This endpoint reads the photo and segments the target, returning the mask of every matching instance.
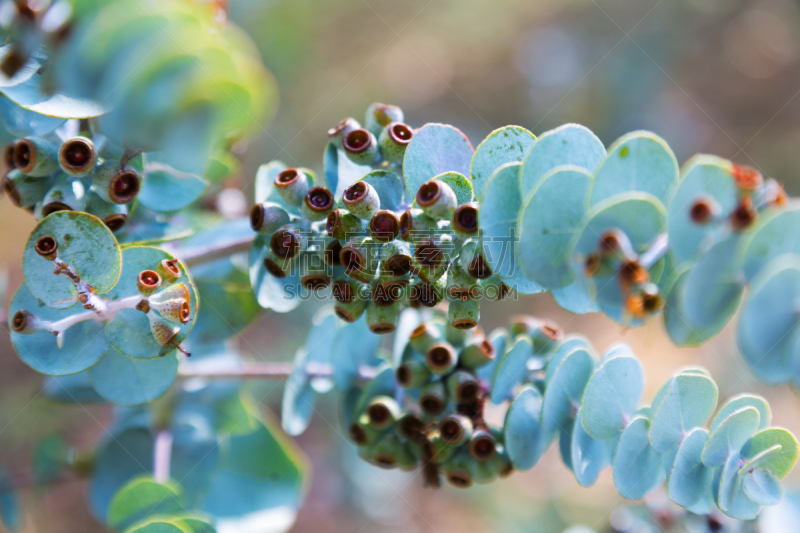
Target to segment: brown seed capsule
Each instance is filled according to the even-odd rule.
[[[365,445],[368,441],[368,437],[365,430],[357,423],[352,423],[348,429],[348,433],[352,441],[361,446]]]
[[[690,218],[695,224],[704,225],[710,222],[714,216],[714,211],[711,205],[705,199],[699,199],[690,207]]]
[[[417,202],[421,207],[432,206],[438,200],[442,193],[442,188],[437,180],[430,180],[419,187],[417,194],[416,196]]]
[[[163,259],[155,269],[158,274],[169,283],[176,281],[181,275],[180,265],[178,259]]]
[[[336,280],[332,286],[332,293],[334,298],[341,303],[350,303],[354,301],[356,297],[356,295],[350,283],[345,280]]]
[[[102,219],[104,223],[110,231],[115,232],[119,230],[126,224],[127,218],[126,214],[120,213],[114,213],[109,215]]]
[[[90,173],[97,161],[97,154],[93,142],[89,139],[85,137],[74,137],[61,144],[58,155],[59,164],[66,173],[73,176],[82,176]]]
[[[345,151],[352,154],[362,153],[370,149],[371,145],[375,144],[374,136],[371,133],[364,129],[357,129],[349,132],[344,138],[343,146]]]
[[[301,284],[305,287],[310,290],[324,289],[329,285],[330,281],[330,277],[323,273],[312,273],[301,277]]]
[[[280,279],[287,277],[287,273],[281,265],[273,259],[269,257],[266,257],[263,262],[266,271],[270,273],[274,277]]]
[[[16,164],[14,158],[14,143],[10,143],[3,149],[3,161],[6,167],[6,171],[11,170],[16,168]]]
[[[325,219],[332,208],[334,204],[334,197],[332,192],[325,187],[315,186],[310,189],[305,196],[304,203],[304,212],[311,220],[320,220]]]
[[[650,278],[648,271],[636,261],[625,261],[620,267],[618,275],[621,282],[625,284],[634,285],[642,284],[648,282]]]
[[[4,176],[2,180],[2,188],[5,195],[10,199],[14,206],[20,207],[22,203],[21,197],[14,184],[12,180],[8,176]]]
[[[732,167],[732,175],[737,186],[741,189],[747,191],[754,191],[763,185],[763,177],[760,171],[754,168],[748,166],[733,164]]]
[[[23,173],[28,175],[36,167],[38,155],[38,151],[34,142],[29,139],[19,139],[14,145],[13,159],[15,167]]]
[[[460,205],[456,209],[453,218],[453,226],[456,231],[464,235],[474,235],[478,230],[478,204],[475,202],[471,202]]]
[[[492,272],[488,265],[486,264],[482,254],[476,254],[470,262],[468,266],[468,272],[471,277],[478,279],[486,279],[492,276]]]
[[[140,179],[138,174],[132,169],[124,169],[115,174],[110,181],[108,188],[108,196],[111,201],[118,204],[127,203],[133,201],[139,192],[140,186]]]
[[[277,258],[288,259],[292,258],[298,253],[300,246],[300,237],[297,231],[293,227],[284,226],[273,234],[270,240],[270,248]]]
[[[274,182],[274,185],[279,188],[288,188],[304,178],[304,174],[296,168],[289,168],[280,172],[277,176]]]
[[[38,239],[35,244],[35,251],[41,256],[49,260],[53,260],[56,258],[58,245],[56,239],[50,236],[43,236]]]
[[[329,129],[327,133],[330,138],[335,138],[340,136],[344,137],[349,132],[360,128],[358,121],[353,118],[345,118],[338,123],[335,127]]]
[[[393,240],[399,235],[400,229],[400,223],[396,215],[392,211],[386,210],[379,210],[371,218],[368,226],[370,234],[376,241],[383,242],[389,242]]]
[[[421,264],[430,267],[440,266],[445,260],[445,255],[440,247],[433,241],[425,241],[418,243],[415,247],[414,254],[417,261]]]
[[[599,248],[601,253],[608,254],[621,250],[621,244],[617,235],[616,232],[610,231],[601,236],[599,243]]]
[[[426,354],[426,361],[431,371],[438,374],[447,372],[453,369],[457,362],[458,355],[452,345],[444,343],[436,343],[430,348]]]
[[[496,454],[496,441],[490,432],[483,430],[474,432],[469,444],[469,452],[474,458],[480,461],[488,461]]]
[[[22,333],[26,328],[28,324],[30,315],[27,311],[21,310],[15,313],[12,318],[12,330],[18,333]]]
[[[424,425],[423,421],[415,415],[411,414],[406,414],[397,422],[397,430],[400,437],[409,440],[416,442],[420,440],[421,437],[423,437]]]
[[[602,264],[602,259],[599,254],[593,253],[588,256],[585,261],[584,266],[584,275],[588,277],[592,277],[599,271]]]
[[[471,475],[465,471],[459,470],[454,470],[446,474],[446,478],[448,482],[452,485],[457,488],[461,488],[465,489],[470,487],[473,485],[473,481]]]
[[[323,255],[323,259],[326,264],[333,266],[337,266],[341,265],[340,256],[342,248],[342,243],[338,240],[332,240],[326,247]]]
[[[158,273],[152,270],[143,270],[137,277],[137,287],[140,292],[147,295],[152,294],[158,290],[162,282],[161,278]]]
[[[749,196],[741,197],[737,206],[730,215],[730,219],[733,230],[739,232],[746,230],[754,223],[758,216],[758,211],[753,207],[751,198]]]
[[[389,136],[396,145],[407,146],[411,141],[413,137],[413,131],[406,123],[396,122],[390,126],[388,132]]]

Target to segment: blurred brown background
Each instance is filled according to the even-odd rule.
[[[593,129],[607,145],[624,132],[646,128],[666,138],[681,163],[697,151],[714,153],[757,168],[784,183],[790,195],[800,194],[798,151],[800,143],[800,6],[791,0],[332,0],[232,0],[230,16],[254,38],[280,86],[281,102],[277,116],[242,150],[243,173],[230,183],[251,193],[256,166],[276,158],[292,165],[320,168],[328,128],[347,115],[360,118],[369,102],[380,101],[403,106],[407,123],[446,122],[461,128],[476,146],[493,128],[518,123],[538,134],[566,122],[579,122]],[[608,469],[594,488],[581,489],[561,462],[555,445],[533,470],[486,487],[460,491],[447,487],[438,491],[422,490],[419,476],[378,471],[360,462],[338,433],[334,403],[323,401],[309,431],[297,440],[315,465],[310,493],[293,531],[389,532],[514,531],[560,532],[569,523],[581,522],[605,532],[610,512],[625,502],[615,492]],[[551,317],[569,331],[586,333],[600,351],[618,339],[630,343],[647,367],[647,402],[664,380],[683,364],[706,365],[720,386],[720,400],[745,390],[764,394],[774,407],[774,424],[800,433],[800,401],[789,387],[764,388],[749,375],[738,354],[732,327],[701,349],[678,349],[667,339],[661,319],[631,332],[600,316],[573,316],[559,309],[546,294],[498,304],[484,304],[482,326],[487,330],[503,325],[510,314],[525,313]],[[75,445],[89,446],[102,432],[111,412],[107,407],[53,406],[38,396],[42,379],[15,357],[4,333],[0,341],[0,447],[3,463],[24,465],[38,436],[61,429]],[[88,514],[84,486],[74,482],[43,493],[27,493],[27,530],[52,533],[103,530]],[[269,311],[245,333],[241,351],[277,360],[288,360],[301,342],[316,304],[308,303],[286,317]],[[2,197],[0,201],[0,268],[8,269],[12,290],[21,282],[20,251],[35,221]],[[265,383],[255,391],[268,398],[265,406],[278,412],[281,388]],[[800,486],[800,472],[788,480]]]

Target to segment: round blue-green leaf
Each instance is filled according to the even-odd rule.
[[[475,374],[482,380],[491,383],[499,360],[505,352],[510,341],[507,330],[503,328],[499,328],[494,330],[489,334],[488,339],[492,346],[496,355],[493,360],[477,369]]]
[[[800,255],[788,254],[772,259],[753,280],[741,312],[738,327],[738,346],[745,360],[760,380],[773,385],[792,380],[792,362],[795,355],[798,326],[797,302],[800,297]]]
[[[633,356],[619,355],[604,359],[592,375],[586,387],[581,403],[581,418],[584,428],[589,435],[598,440],[607,440],[613,438],[628,425],[630,419],[637,409],[642,398],[644,389],[644,372],[641,362]]]
[[[30,235],[23,254],[23,273],[27,284],[32,294],[47,306],[61,309],[70,307],[77,302],[77,290],[67,275],[54,275],[54,262],[44,258],[35,251],[35,244],[39,238],[47,236],[55,238],[58,248],[56,256],[71,267],[81,280],[90,285],[96,294],[105,294],[116,284],[121,272],[121,252],[116,240],[111,232],[99,218],[85,213],[69,211],[60,211],[50,215],[41,221]]]
[[[670,499],[679,505],[688,508],[693,506],[702,500],[703,496],[709,492],[714,475],[714,469],[704,465],[702,461],[702,452],[709,438],[708,433],[705,429],[699,427],[692,430],[681,442],[671,466],[668,472],[667,489]]]
[[[331,344],[332,348],[331,360],[334,370],[333,380],[337,389],[346,390],[355,384],[359,376],[360,367],[369,363],[371,357],[373,357],[380,345],[380,336],[372,333],[369,329],[365,315],[353,323],[341,325],[341,320],[336,319],[340,326]],[[331,342],[330,338],[324,342]]]
[[[797,462],[800,451],[800,446],[795,436],[787,430],[782,428],[766,428],[758,432],[743,445],[741,452],[742,459],[758,467],[769,471],[780,479],[784,479],[792,470]]]
[[[558,345],[549,361],[545,370],[545,385],[547,386],[561,362],[576,349],[581,348],[587,351],[595,357],[590,341],[585,336],[578,334],[567,334],[564,338]]]
[[[569,253],[573,241],[581,231],[586,221],[586,215],[588,208],[588,196],[592,182],[592,175],[583,168],[572,166],[560,166],[545,174],[527,198],[520,209],[517,227],[519,238],[518,252],[522,270],[529,279],[549,289],[557,289],[566,287],[575,281],[576,277],[571,267]]]
[[[499,404],[511,398],[515,388],[526,379],[528,373],[527,364],[529,360],[533,355],[533,346],[530,338],[526,336],[519,336],[514,343],[502,356],[498,362],[492,381],[491,400],[493,404]]]
[[[188,509],[194,509],[206,494],[212,481],[219,457],[219,444],[212,421],[212,417],[198,416],[196,411],[177,411],[172,422],[171,430],[173,438],[170,471],[171,477],[179,482],[182,488],[183,499]],[[253,416],[246,412],[242,414],[237,413],[235,423],[250,430],[255,427],[247,422],[253,422]],[[245,431],[234,429],[223,428],[218,430],[221,435],[238,434]],[[207,406],[218,412],[226,407],[226,402],[219,402],[215,405]],[[240,395],[232,395],[238,399]]]
[[[314,413],[317,393],[311,386],[311,380],[303,363],[307,356],[305,349],[301,348],[296,354],[294,367],[285,383],[282,404],[281,422],[284,431],[291,436],[301,435],[307,428]]]
[[[756,228],[749,233],[743,246],[744,266],[745,275],[748,281],[753,279],[765,265],[778,256],[791,253],[800,255],[800,243],[795,237],[796,228],[800,227],[800,202],[792,201],[784,207],[766,210],[760,214]]]
[[[3,96],[0,91],[0,123],[10,135],[21,138],[33,135],[41,136],[51,132],[64,124],[65,119],[50,117],[33,112],[19,106]]]
[[[117,405],[129,407],[148,403],[158,398],[166,392],[175,380],[177,376],[178,362],[175,352],[153,359],[136,359],[123,355],[114,348],[110,348],[105,356],[89,370],[88,375],[90,382],[99,395],[108,401]]]
[[[597,480],[602,470],[611,464],[613,456],[617,443],[616,439],[601,441],[594,439],[585,432],[580,420],[580,408],[573,419],[569,421],[573,424],[571,436],[571,468],[579,484],[585,487],[592,486]]]
[[[583,393],[595,367],[595,359],[587,349],[580,347],[576,347],[566,355],[551,375],[548,371],[547,385],[545,390],[541,416],[542,424],[547,431],[553,432],[566,427],[576,415]]]
[[[739,520],[750,520],[755,518],[761,510],[761,506],[746,497],[742,489],[743,480],[739,468],[740,458],[738,453],[734,452],[727,459],[722,467],[717,470],[713,484],[716,502],[718,506],[726,515]]]
[[[114,494],[131,479],[139,475],[152,472],[154,438],[150,430],[142,427],[132,427],[119,432],[113,432],[101,444],[96,453],[94,465],[89,484],[89,501],[92,512],[101,522],[105,522],[108,507]]]
[[[311,370],[316,366],[332,366],[333,358],[336,354],[336,340],[343,325],[336,315],[332,307],[326,306],[321,309],[313,316],[310,329],[303,347],[301,350],[304,354],[302,359],[296,359],[295,368],[299,367]],[[327,393],[334,386],[334,379],[327,377],[311,378],[310,383],[314,390],[320,393]]]
[[[332,143],[327,144],[324,156],[324,167],[325,185],[330,191],[334,193],[334,199],[338,202],[341,198],[345,190],[371,172],[372,167],[367,165],[359,165],[353,162],[341,151]]]
[[[583,314],[600,312],[600,308],[596,300],[588,292],[585,280],[581,277],[571,284],[563,288],[555,289],[551,291],[551,295],[559,306],[566,310],[576,314]]]
[[[577,124],[565,124],[538,137],[529,149],[524,159],[520,180],[520,190],[523,197],[527,197],[544,175],[557,166],[566,165],[574,165],[584,169],[593,174],[606,156],[606,151],[601,141],[587,127]]]
[[[436,179],[446,183],[454,191],[459,205],[472,201],[473,197],[473,187],[469,180],[462,174],[457,172],[446,172],[434,177]]]
[[[271,420],[267,418],[266,422],[259,422],[255,430],[248,434],[228,437],[221,440],[219,464],[208,494],[199,509],[213,516],[219,530],[240,531],[257,516],[276,527],[280,524],[290,525],[305,495],[309,473],[306,459],[298,447],[283,435]]]
[[[745,281],[738,253],[739,238],[734,237],[715,244],[688,273],[680,302],[683,306],[680,310],[683,317],[692,329],[700,331],[720,331],[726,325],[738,308],[744,289]]]
[[[473,148],[467,137],[459,130],[452,126],[443,124],[429,123],[418,129],[406,149],[403,164],[403,171],[407,190],[412,199],[416,197],[417,191],[422,184],[436,176],[445,172],[457,172],[463,175],[469,175],[470,164],[473,154]]]
[[[522,271],[517,254],[519,236],[517,232],[517,217],[522,204],[518,187],[520,163],[507,163],[496,170],[489,179],[485,189],[479,212],[479,222],[484,258],[491,271],[498,275],[510,287],[520,293],[527,294],[540,292],[544,289],[528,279]]]
[[[613,460],[613,478],[616,489],[625,498],[637,500],[642,498],[663,483],[665,476],[665,471],[663,467],[664,455],[654,450],[650,444],[648,436],[649,423],[647,419],[642,417],[636,417],[625,429],[620,438]]]
[[[144,475],[135,478],[130,481],[117,492],[112,499],[108,509],[107,522],[109,526],[117,530],[122,530],[154,515],[172,515],[184,513],[180,487],[174,482],[161,483],[157,482],[149,475]]]
[[[545,431],[541,424],[540,417],[542,402],[542,396],[536,388],[527,386],[521,389],[507,411],[504,426],[504,442],[510,458],[516,470],[525,471],[533,467],[547,448],[553,436]]]
[[[48,400],[63,403],[93,404],[94,403],[105,403],[105,401],[94,389],[88,379],[88,371],[78,373],[66,376],[50,376],[45,379],[42,389],[43,394]]]
[[[777,505],[781,501],[783,493],[780,482],[777,477],[768,470],[761,469],[757,469],[744,475],[742,489],[745,496],[753,502],[759,505]]]
[[[732,454],[738,455],[743,446],[758,430],[760,418],[758,410],[753,407],[744,407],[725,417],[711,432],[709,440],[703,452],[702,458],[705,465],[711,467],[722,466]]]
[[[693,262],[709,249],[713,244],[729,233],[726,224],[713,221],[705,225],[697,224],[690,219],[690,209],[699,199],[711,199],[718,204],[721,216],[726,216],[734,209],[738,202],[738,191],[732,176],[732,165],[730,161],[715,156],[705,155],[696,155],[686,162],[682,169],[679,185],[669,205],[669,214],[668,221],[670,247],[676,259],[676,266],[680,267]]]
[[[745,407],[754,407],[759,413],[759,421],[758,430],[760,431],[769,427],[772,420],[772,414],[770,406],[766,399],[758,395],[748,393],[744,393],[732,397],[725,402],[712,421],[710,428],[712,432],[733,413]]]
[[[126,533],[187,533],[187,531],[177,523],[160,517],[147,520],[141,523],[138,523],[124,532]]]
[[[270,309],[280,313],[288,312],[296,308],[300,303],[299,294],[300,281],[296,269],[284,278],[277,278],[266,271],[263,262],[268,250],[263,236],[259,235],[251,245],[249,255],[249,278],[258,302],[264,308]]]
[[[608,154],[596,173],[591,198],[592,206],[617,194],[630,191],[640,191],[653,195],[666,205],[677,187],[679,174],[678,163],[672,151],[664,140],[651,132],[637,131],[622,136],[609,147]]]
[[[518,126],[508,126],[492,131],[476,148],[470,166],[470,176],[476,196],[480,201],[483,195],[483,191],[489,178],[495,169],[506,163],[521,161],[535,140],[535,136],[526,129]]]
[[[209,182],[197,175],[179,171],[167,165],[156,162],[148,162],[142,187],[137,197],[138,202],[143,206],[149,209],[160,212],[171,212],[183,209],[195,202],[205,192]]]
[[[382,170],[375,170],[370,172],[358,181],[363,181],[369,183],[376,191],[380,199],[380,208],[385,210],[398,211],[401,207],[403,203],[404,193],[404,187],[402,179],[395,173]]]
[[[716,383],[706,375],[691,373],[679,373],[668,381],[659,392],[651,407],[650,439],[652,447],[663,454],[675,447],[687,433],[696,427],[704,425],[716,409],[718,396],[718,389]]]
[[[11,326],[11,321],[15,313],[22,310],[26,311],[45,321],[55,322],[80,313],[92,313],[79,307],[67,309],[56,309],[46,306],[34,297],[28,289],[27,284],[23,284],[18,290],[11,302],[9,310],[9,328],[12,345],[22,361],[39,373],[55,376],[64,376],[81,372],[95,365],[104,355],[110,346],[103,333],[103,323],[90,318],[71,326],[64,332],[62,347],[58,346],[56,337],[46,330],[41,330],[34,333],[26,334],[15,332]]]
[[[609,230],[615,228],[626,234],[634,250],[639,253],[647,249],[664,230],[666,223],[666,212],[658,199],[646,193],[638,192],[630,192],[617,195],[594,206],[588,215],[588,221],[576,243],[572,254],[573,268],[581,272],[587,257],[597,251],[599,239]],[[643,322],[631,316],[627,310],[626,301],[616,277],[597,276],[591,277],[585,277],[589,294],[595,296],[601,310],[611,318],[622,325],[634,327]]]
[[[385,364],[378,367],[376,376],[365,385],[356,403],[354,412],[357,416],[364,412],[371,400],[377,396],[387,396],[394,397],[397,390],[397,386],[394,369],[390,366]]]
[[[274,190],[274,182],[279,173],[288,168],[285,164],[278,160],[274,160],[269,163],[261,165],[257,170],[255,178],[255,201],[258,202],[274,201],[273,197],[280,197],[276,194],[273,194]],[[281,200],[281,205],[285,205]]]
[[[160,346],[152,334],[149,320],[146,314],[138,310],[130,308],[117,312],[113,318],[105,323],[105,335],[111,345],[126,356],[139,359],[151,359],[163,356],[176,350],[175,345]],[[175,259],[172,255],[158,248],[139,246],[130,246],[123,249],[123,266],[119,281],[107,295],[112,299],[119,299],[139,294],[136,281],[139,273],[144,270],[151,270],[157,267],[161,261]],[[173,340],[176,345],[184,341],[191,330],[197,317],[198,301],[194,284],[188,275],[184,263],[179,263],[182,274],[174,283],[184,283],[188,288],[190,295],[190,320],[184,324],[175,324],[181,328]]]
[[[686,270],[680,275],[668,294],[667,301],[664,311],[664,320],[667,331],[672,341],[679,346],[698,346],[711,339],[719,333],[726,323],[721,320],[717,322],[717,327],[705,329],[695,329],[683,315],[684,303],[684,296],[688,276],[690,271]]]

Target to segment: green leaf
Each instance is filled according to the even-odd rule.
[[[622,497],[637,500],[642,498],[664,482],[665,470],[663,466],[664,456],[651,447],[648,436],[649,422],[645,417],[636,417],[625,429],[620,438],[613,460],[613,477],[615,486]]]
[[[744,475],[742,490],[745,496],[753,502],[759,505],[777,505],[781,501],[783,494],[780,482],[771,472],[761,469],[757,469]]]
[[[446,172],[432,178],[442,181],[447,184],[454,192],[459,205],[469,202],[473,200],[473,187],[471,183],[463,174],[456,172]]]
[[[794,375],[793,368],[798,336],[797,300],[800,295],[800,255],[788,254],[772,259],[753,279],[739,319],[737,340],[740,352],[756,376],[765,383],[774,385],[790,381]]]
[[[259,203],[269,201],[275,201],[274,198],[279,198],[278,194],[273,194],[274,190],[274,182],[278,174],[288,167],[280,161],[274,160],[269,163],[260,165],[256,172],[255,181],[255,201]],[[279,202],[284,206],[283,202]]]
[[[581,418],[584,428],[589,435],[598,440],[607,440],[613,438],[628,425],[630,419],[638,408],[644,389],[644,370],[639,360],[634,357],[626,355],[609,356],[607,355],[590,378],[581,401]]]
[[[156,518],[133,526],[125,531],[124,533],[187,533],[185,529],[178,524],[160,518]]]
[[[744,407],[727,416],[715,427],[711,431],[710,436],[702,455],[703,462],[706,466],[713,467],[724,465],[727,459],[733,455],[738,455],[743,446],[758,430],[760,418],[758,410],[753,407]]]
[[[473,154],[473,148],[468,139],[461,131],[454,127],[449,125],[430,123],[418,129],[406,149],[403,164],[403,170],[406,188],[411,197],[415,199],[417,191],[422,184],[436,176],[445,172],[457,172],[464,175],[469,175],[470,164]]]
[[[551,290],[551,294],[558,305],[566,310],[576,314],[582,314],[599,312],[600,308],[595,299],[589,295],[584,279],[580,278],[570,285],[563,288]]]
[[[715,156],[697,155],[686,161],[681,171],[681,180],[669,206],[668,226],[670,247],[675,257],[677,267],[682,267],[695,261],[713,245],[728,233],[726,225],[713,222],[705,225],[697,224],[690,219],[690,211],[695,202],[702,199],[711,199],[719,205],[720,216],[726,216],[734,209],[738,202],[738,191],[732,176],[732,166],[730,161]]]
[[[495,170],[484,189],[484,194],[479,213],[479,225],[485,262],[494,274],[498,275],[511,288],[523,294],[540,292],[544,289],[526,278],[521,269],[521,264],[517,256],[518,243],[517,228],[517,219],[521,204],[518,186],[520,163],[508,163]]]
[[[291,436],[298,436],[306,430],[314,413],[317,393],[311,386],[311,380],[303,363],[309,354],[302,348],[296,353],[295,363],[289,376],[285,383],[282,404],[281,422],[283,430]]]
[[[510,458],[516,470],[523,471],[529,470],[535,465],[550,443],[553,435],[544,430],[541,423],[542,397],[538,390],[530,385],[522,388],[510,405],[506,414],[504,426],[504,442]]]
[[[54,376],[48,377],[44,380],[43,389],[43,393],[46,398],[51,401],[65,403],[94,404],[92,403],[105,403],[105,401],[94,389],[88,379],[88,372],[84,371],[79,373],[65,376]]]
[[[679,446],[676,454],[668,473],[667,489],[670,499],[681,506],[689,508],[700,502],[705,494],[710,490],[714,475],[714,469],[704,465],[702,461],[702,453],[709,437],[708,433],[705,429],[698,427],[689,432]]]
[[[94,366],[88,372],[89,381],[100,396],[112,403],[122,406],[131,407],[148,403],[162,396],[174,382],[177,376],[178,360],[175,351],[166,355],[152,359],[137,359],[122,354],[114,348],[110,348],[105,356]]]
[[[334,193],[335,202],[341,200],[344,191],[358,181],[363,178],[371,172],[372,167],[367,165],[359,165],[353,162],[330,141],[326,147],[324,158],[324,174],[327,188]],[[270,182],[274,181],[274,176]]]
[[[301,284],[296,270],[283,278],[277,278],[266,271],[263,262],[268,252],[268,248],[262,235],[258,235],[251,245],[248,259],[249,265],[249,278],[255,295],[260,306],[281,313],[286,313],[296,308],[300,302],[296,290]]]
[[[706,375],[680,372],[669,380],[661,389],[653,402],[649,438],[654,449],[659,452],[664,453],[675,447],[687,433],[696,427],[704,425],[716,409],[718,396],[718,389],[716,383]]]
[[[567,287],[575,281],[576,277],[570,265],[569,251],[573,242],[581,232],[586,221],[586,215],[588,208],[588,196],[592,183],[592,175],[582,168],[573,166],[559,166],[544,175],[525,200],[520,210],[517,226],[520,241],[518,247],[518,252],[522,270],[529,279],[549,289],[557,289]]]
[[[557,166],[572,165],[582,168],[593,174],[606,156],[606,151],[601,141],[586,127],[576,124],[565,124],[538,137],[529,149],[524,159],[520,177],[520,189],[522,197],[526,197],[536,187],[543,176]]]
[[[648,193],[659,199],[663,205],[667,205],[678,184],[678,163],[672,151],[663,139],[652,133],[644,131],[635,131],[622,136],[609,147],[607,156],[597,171],[591,196],[591,205],[595,205],[619,193],[637,191]]]
[[[742,488],[743,480],[739,473],[739,466],[740,458],[738,453],[734,452],[726,460],[723,467],[717,470],[713,485],[717,505],[726,515],[739,520],[750,520],[755,518],[761,510],[761,506],[753,502],[744,495]]]
[[[720,424],[726,420],[728,416],[745,407],[754,407],[759,413],[759,420],[758,431],[769,428],[772,420],[772,414],[770,406],[766,399],[758,395],[745,393],[731,397],[726,401],[712,421],[709,431],[714,431]]]
[[[148,161],[145,171],[144,182],[137,197],[138,203],[147,208],[159,212],[172,212],[184,209],[196,201],[205,191],[208,186],[208,181],[197,175],[179,171],[162,163]]]
[[[752,280],[762,269],[766,265],[779,256],[790,253],[800,255],[800,244],[794,237],[796,229],[800,223],[800,202],[791,201],[788,205],[763,211],[759,216],[756,227],[746,236],[742,247],[745,275],[748,281]]]
[[[477,146],[471,160],[469,175],[477,198],[482,199],[484,189],[489,178],[496,169],[505,163],[514,162],[520,162],[536,139],[534,135],[524,128],[517,126],[507,126],[493,131]]]
[[[608,230],[616,228],[627,235],[635,252],[640,253],[653,243],[658,235],[664,232],[666,221],[666,212],[658,199],[646,193],[637,192],[619,194],[594,206],[588,215],[588,221],[576,243],[572,254],[573,268],[582,273],[587,258],[598,249],[599,240]],[[592,277],[585,277],[589,294],[595,296],[601,310],[611,318],[622,325],[634,327],[640,325],[642,321],[629,315],[626,304],[626,300],[615,277],[597,275]]]
[[[155,481],[149,474],[132,479],[115,494],[109,505],[107,520],[108,525],[114,529],[121,530],[154,515],[164,515],[181,514],[185,512],[183,505],[179,486],[173,482],[161,483]]]
[[[768,470],[779,479],[785,479],[794,467],[797,461],[800,446],[795,436],[784,428],[767,428],[759,431],[744,444],[741,450],[741,456],[744,461],[751,462],[761,455],[758,468]],[[765,451],[773,449],[776,445],[780,446],[780,450],[774,450],[767,456],[761,456]]]
[[[142,474],[152,473],[153,461],[154,438],[149,429],[139,426],[135,426],[119,431],[112,430],[102,442],[97,449],[89,485],[89,502],[92,512],[101,522],[105,523],[109,505],[115,493],[131,479]]]
[[[330,359],[333,365],[334,373],[333,377],[335,385],[338,390],[347,390],[355,384],[359,375],[359,368],[363,365],[368,364],[380,346],[381,341],[380,336],[373,334],[369,329],[365,315],[353,323],[341,325],[332,344],[332,350]],[[329,338],[321,342],[330,342]],[[399,330],[395,335],[399,337]]]
[[[547,386],[545,390],[541,416],[543,425],[547,431],[555,431],[566,428],[576,416],[586,386],[595,368],[595,359],[589,351],[582,347],[575,347],[566,354],[555,370],[551,373],[548,365]],[[556,361],[551,361],[551,365]]]
[[[357,181],[363,181],[370,184],[376,191],[380,199],[380,208],[393,211],[399,211],[403,204],[404,190],[403,180],[395,173],[382,170],[375,170],[370,172]]]
[[[90,285],[96,294],[105,294],[116,284],[121,272],[121,254],[119,246],[111,232],[100,219],[89,214],[70,211],[60,211],[50,215],[41,221],[30,235],[23,254],[23,271],[26,283],[34,296],[48,306],[63,309],[73,306],[77,301],[77,291],[74,285],[66,275],[54,275],[54,262],[39,255],[35,250],[35,245],[38,239],[46,236],[54,238],[58,244],[57,257],[70,266],[82,281]]]
[[[574,419],[569,421],[573,424],[571,435],[571,468],[579,484],[584,487],[592,486],[597,480],[602,470],[612,463],[613,455],[617,445],[617,439],[602,441],[593,438],[584,431],[581,420],[579,407]]]
[[[172,343],[161,347],[151,333],[149,320],[146,314],[136,309],[123,309],[105,324],[105,335],[113,347],[126,356],[138,359],[151,359],[164,356],[177,349]],[[112,299],[119,299],[139,294],[136,281],[139,273],[144,270],[151,270],[157,267],[161,261],[175,259],[172,255],[159,248],[139,246],[128,246],[123,249],[123,268],[118,283],[107,295]],[[186,267],[183,263],[179,263],[182,274],[174,283],[183,283],[188,287],[190,295],[190,320],[184,324],[174,324],[181,329],[174,339],[175,345],[183,342],[193,327],[198,309],[198,300],[194,284],[188,277]]]
[[[2,92],[0,89],[0,123],[10,135],[21,138],[33,135],[41,136],[51,132],[63,125],[66,119],[50,117],[33,112],[23,108],[12,102],[7,98],[2,96]]]
[[[10,326],[14,316],[18,311],[25,310],[42,320],[54,322],[87,310],[78,307],[67,309],[55,309],[46,306],[32,295],[27,284],[23,284],[17,291],[11,302],[9,310],[9,327],[11,343],[15,351],[23,362],[39,373],[55,376],[62,376],[79,373],[91,367],[101,360],[109,348],[109,344],[103,334],[103,323],[95,320],[87,320],[74,324],[64,332],[62,348],[58,347],[57,338],[48,331],[42,330],[32,333],[18,333]]]
[[[271,419],[258,423],[256,430],[249,434],[232,436],[221,439],[219,465],[208,494],[201,507],[202,511],[213,516],[218,530],[238,530],[250,521],[258,517],[278,529],[280,523],[289,528],[306,492],[309,470],[307,462],[295,444],[284,437]]]
[[[497,364],[493,378],[491,390],[491,401],[495,404],[499,404],[511,398],[515,388],[526,379],[528,374],[527,363],[533,355],[533,346],[530,338],[526,336],[520,336],[515,341],[513,345],[502,355]]]

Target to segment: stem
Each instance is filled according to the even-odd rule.
[[[22,473],[14,473],[4,478],[0,483],[0,494],[9,493],[28,488],[53,485],[75,481],[79,481],[81,477],[65,470],[56,476],[52,477],[45,481],[39,481],[34,478],[30,471]]]
[[[181,254],[177,246],[166,246],[162,248],[169,253],[180,258],[187,266],[191,266],[201,264],[249,250],[251,244],[258,234],[244,237],[234,240],[227,241],[223,243],[215,243],[205,246],[195,248],[185,254]]]
[[[252,363],[244,366],[221,370],[213,368],[192,368],[192,365],[186,365],[179,368],[179,377],[185,378],[200,377],[218,379],[247,379],[276,380],[288,378],[292,371],[294,365],[290,363]],[[330,377],[334,374],[332,365],[317,363],[310,363],[306,366],[307,374],[310,378]],[[374,378],[376,374],[375,368],[364,366],[359,369],[359,378],[366,380]]]
[[[120,309],[135,308],[145,298],[141,295],[137,295],[114,301],[108,301],[97,298],[103,304],[100,306],[94,306],[93,309],[80,313],[75,314],[54,322],[41,321],[39,327],[49,331],[57,336],[57,345],[62,348],[64,332],[70,327],[83,321],[90,320],[99,320],[103,321],[108,320],[114,316]]]
[[[154,479],[160,483],[166,483],[170,478],[170,468],[173,439],[172,433],[167,429],[161,429],[156,435],[154,446]]]
[[[640,265],[646,269],[649,269],[667,253],[669,244],[668,234],[664,233],[658,235],[650,248],[640,256]]]

